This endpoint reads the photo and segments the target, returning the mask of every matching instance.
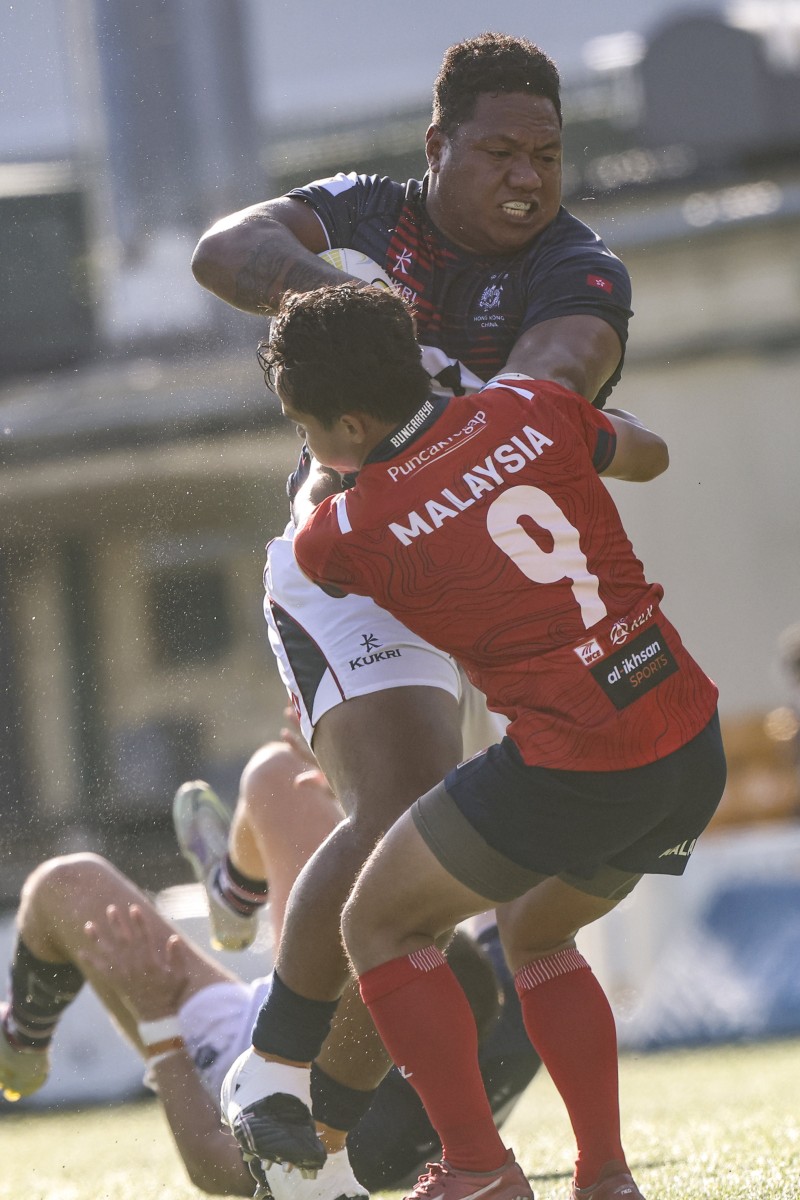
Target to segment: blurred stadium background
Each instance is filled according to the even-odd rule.
[[[263,545],[285,520],[284,478],[296,448],[254,361],[263,322],[227,309],[194,284],[188,262],[199,233],[217,216],[341,168],[406,176],[421,173],[431,82],[445,46],[487,26],[479,0],[405,3],[401,28],[369,27],[354,0],[316,11],[309,31],[306,6],[225,0],[27,0],[0,13],[0,238],[6,285],[0,293],[0,738],[0,907],[11,913],[26,872],[47,855],[84,847],[105,852],[145,887],[161,890],[189,878],[172,839],[168,800],[184,777],[205,776],[231,799],[248,753],[279,730],[284,697],[263,636],[260,607]],[[662,431],[672,447],[670,472],[645,488],[613,487],[647,572],[666,584],[668,611],[719,686],[731,775],[723,804],[684,881],[652,880],[581,942],[611,992],[624,1045],[640,1048],[800,1031],[800,632],[788,632],[800,618],[800,6],[795,0],[750,3],[574,2],[536,15],[522,0],[500,0],[491,26],[535,39],[560,62],[565,88],[565,202],[623,256],[633,276],[635,309],[625,377],[614,398]],[[105,1095],[111,1071],[92,1068],[80,1039],[81,1013],[75,1012],[75,1040],[40,1101]],[[165,895],[186,928],[201,929],[197,894],[191,890]],[[7,921],[0,936],[2,961],[11,935]],[[261,972],[267,948],[244,968]]]

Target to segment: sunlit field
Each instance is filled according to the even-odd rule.
[[[800,1039],[753,1045],[623,1058],[621,1070],[624,1134],[631,1165],[647,1200],[796,1200],[800,1195]],[[187,1181],[156,1101],[58,1114],[3,1113],[0,1119],[0,1200],[183,1200],[200,1195]],[[571,1133],[559,1100],[548,1078],[540,1073],[504,1130],[532,1181],[537,1200],[562,1200],[568,1195],[572,1153]]]

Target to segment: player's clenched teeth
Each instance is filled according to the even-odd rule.
[[[507,202],[502,205],[503,210],[513,216],[518,217],[524,217],[531,211],[533,206],[530,202],[523,202]]]

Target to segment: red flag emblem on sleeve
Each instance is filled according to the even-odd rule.
[[[601,276],[589,274],[586,279],[586,283],[590,286],[600,289],[609,294],[613,293],[613,285],[611,281]]]

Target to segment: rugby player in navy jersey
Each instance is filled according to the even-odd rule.
[[[620,375],[630,313],[630,285],[626,269],[596,235],[561,206],[561,104],[557,68],[541,50],[525,39],[489,33],[449,48],[435,83],[432,121],[426,136],[426,178],[404,182],[341,173],[222,219],[200,241],[192,263],[198,282],[232,305],[253,313],[272,314],[287,290],[302,291],[342,282],[342,274],[316,256],[330,247],[354,247],[379,262],[414,308],[424,365],[441,393],[459,394],[475,389],[503,368],[556,383],[602,406]],[[339,932],[339,915],[356,875],[376,841],[403,811],[468,753],[496,738],[498,726],[486,720],[463,740],[459,700],[471,693],[454,661],[362,596],[335,602],[307,583],[294,560],[291,527],[268,546],[266,611],[272,645],[307,739],[348,816],[301,875],[288,905],[272,990],[254,1030],[254,1051],[243,1109],[258,1108],[262,1121],[249,1120],[253,1154],[314,1170],[324,1159],[323,1145],[278,1137],[263,1098],[277,1088],[265,1062],[308,1063],[336,1007],[330,1000],[348,978]],[[323,1073],[313,1106],[325,1148],[336,1151],[366,1105],[387,1063],[367,1019],[337,1062],[334,1079]],[[305,482],[316,498],[341,486],[338,475],[322,471],[306,455],[291,490]]]
[[[575,944],[576,931],[610,911],[646,873],[681,875],[722,794],[726,770],[717,714],[717,688],[692,658],[662,608],[663,587],[647,580],[600,475],[648,479],[667,468],[664,442],[628,414],[608,415],[558,384],[504,371],[477,393],[449,400],[431,396],[409,313],[396,295],[349,285],[287,297],[262,355],[286,414],[319,460],[356,477],[350,488],[299,511],[295,550],[300,569],[332,596],[368,595],[425,639],[452,654],[509,725],[501,741],[452,770],[401,816],[370,856],[343,911],[342,931],[364,1000],[393,1059],[419,1094],[443,1145],[443,1160],[424,1173],[411,1200],[465,1200],[489,1192],[499,1200],[531,1196],[527,1181],[497,1131],[479,1071],[474,1019],[437,943],[458,922],[495,904],[503,946],[514,974],[525,1026],[567,1107],[578,1145],[572,1200],[640,1200],[621,1142],[614,1019],[607,998]]]

